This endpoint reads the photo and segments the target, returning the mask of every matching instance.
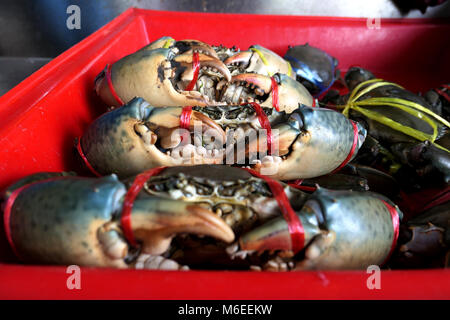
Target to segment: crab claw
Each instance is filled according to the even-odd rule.
[[[282,163],[274,161],[255,165],[254,170],[281,180],[303,179],[321,176],[329,173],[354,158],[365,139],[366,131],[359,123],[353,124],[342,114],[331,110],[320,108],[313,108],[301,105],[297,110],[289,115],[289,119],[276,127],[283,135],[278,139],[285,144],[292,142],[289,148],[289,153],[282,155]],[[298,130],[299,134],[293,141],[292,138]],[[264,168],[266,173],[261,172]]]
[[[110,106],[116,107],[120,107],[121,103],[114,96],[118,96],[125,104],[136,97],[142,97],[156,107],[168,106],[207,105],[210,100],[197,91],[183,91],[177,88],[177,81],[179,80],[174,78],[180,73],[176,66],[181,64],[170,60],[175,56],[174,49],[162,48],[151,50],[144,49],[123,58],[112,65],[109,70],[110,85],[108,79],[108,69],[103,70],[95,79],[95,90],[102,100]]]
[[[232,77],[231,82],[234,83],[240,83],[251,87],[251,89],[255,90],[255,93],[261,93],[258,95],[266,94],[270,93],[272,88],[271,81],[269,77],[259,74],[253,73],[245,73],[243,74],[239,74]]]
[[[189,165],[205,163],[222,163],[222,157],[219,152],[225,142],[226,134],[220,126],[205,115],[193,110],[189,128],[185,130],[180,128],[180,118],[183,108],[177,107],[155,108],[141,98],[135,98],[122,107],[113,110],[96,119],[88,128],[81,138],[81,149],[86,159],[93,168],[100,173],[115,173],[122,177],[130,176],[151,168],[161,166],[173,166],[182,164]],[[201,143],[194,146],[190,135],[194,133],[194,142],[196,141],[197,127],[203,143],[206,138],[214,139],[214,143],[207,146],[211,149],[207,151]]]
[[[185,40],[177,41],[171,37],[165,36],[152,42],[140,50],[151,50],[163,48],[175,48],[181,54],[185,53],[192,55],[195,51],[212,57],[219,58],[215,50],[208,44],[204,42],[197,40]]]
[[[258,252],[275,250],[290,251],[293,247],[288,225],[286,221],[282,216],[277,218],[273,219],[241,236],[239,240],[239,245],[241,250],[260,251]],[[301,222],[304,229],[305,244],[309,243],[313,237],[321,233],[318,223],[318,221],[313,211],[307,204],[312,202],[308,201],[297,215]]]
[[[226,66],[221,60],[217,58],[203,53],[199,53],[198,58],[199,58],[200,68],[205,68],[211,70],[211,71],[220,73],[227,81],[231,81],[231,76],[230,72]],[[189,82],[193,79],[193,73],[194,75],[192,64],[193,66],[193,55],[190,53],[185,53],[175,57],[174,61],[181,64],[186,69],[181,76],[181,80]]]
[[[235,136],[236,142],[233,148],[229,147],[227,149],[227,159],[234,159],[235,163],[243,164],[244,163],[252,163],[252,161],[257,154],[271,154],[272,156],[263,158],[263,166],[268,160],[272,160],[280,164],[289,155],[291,146],[301,133],[301,122],[293,124],[284,113],[277,113],[274,111],[271,115],[275,115],[275,119],[284,118],[289,120],[284,123],[278,124],[272,127],[272,141],[271,150],[268,150],[267,137],[265,134],[261,134],[260,131],[252,131],[248,130],[242,134]],[[239,152],[243,147],[246,153]],[[262,165],[258,163],[255,166],[259,168]]]
[[[298,82],[284,74],[278,73],[273,76],[273,78],[277,85],[277,89],[273,88],[272,80],[269,76],[253,73],[245,73],[236,75],[231,78],[231,83],[239,84],[244,87],[257,99],[261,101],[261,106],[266,107],[273,107],[273,102],[274,90],[278,90],[278,107],[280,111],[286,111],[288,114],[297,109],[298,105],[301,104],[309,106],[313,106],[313,98],[304,86]],[[225,97],[234,97],[233,92],[227,92],[226,89],[222,96]],[[235,103],[239,103],[235,97],[231,102]]]
[[[211,211],[206,209],[202,206],[183,201],[164,199],[141,193],[135,201],[133,207],[131,218],[132,229],[136,238],[142,242],[142,252],[150,254],[162,254],[169,248],[172,238],[176,235],[182,233],[190,233],[200,235],[210,236],[222,241],[229,243],[233,241],[235,236],[230,227],[220,218]]]
[[[174,45],[174,47],[178,48],[180,51],[180,53],[191,55],[195,52],[213,57],[217,59],[219,59],[219,57],[214,49],[208,44],[204,42],[198,40],[194,40],[189,39],[185,40],[177,41]]]
[[[272,51],[259,45],[253,45],[246,51],[241,51],[226,59],[224,63],[227,65],[237,65],[245,70],[245,72],[251,72],[269,76],[271,76],[276,73],[282,73],[294,78],[292,70],[288,62]]]
[[[164,149],[177,147],[183,139],[181,136],[182,133],[180,129],[181,123],[181,114],[183,109],[179,107],[168,107],[166,108],[161,108],[155,109],[147,120],[148,126],[152,129],[154,128],[161,140],[161,145]],[[197,127],[202,128],[200,133],[210,135],[218,139],[219,144],[222,145],[226,142],[226,134],[220,125],[219,125],[206,115],[197,111],[192,111],[191,117],[189,123],[189,131],[196,130]],[[184,134],[189,134],[187,131]]]
[[[286,113],[290,113],[297,109],[300,104],[307,106],[313,106],[314,99],[305,87],[302,84],[284,74],[278,73],[273,76],[278,85],[278,103],[280,111],[285,111]],[[260,106],[273,106],[273,91],[270,95]]]
[[[241,51],[231,56],[224,61],[225,65],[229,66],[230,65],[238,65],[243,68],[245,68],[249,65],[250,61],[250,60],[254,54],[253,52],[249,51]]]
[[[304,242],[295,244],[304,252],[303,259],[297,263],[296,269],[363,269],[370,265],[381,265],[389,255],[393,244],[396,240],[395,229],[402,217],[402,213],[398,209],[391,201],[381,195],[369,192],[335,191],[318,188],[297,214],[303,227]],[[291,251],[293,246],[287,223],[284,218],[280,216],[245,234],[239,240],[240,249],[257,251],[272,250]]]

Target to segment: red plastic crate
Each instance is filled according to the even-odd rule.
[[[26,175],[40,171],[80,170],[72,154],[73,141],[95,117],[105,110],[105,105],[96,97],[93,87],[94,78],[107,64],[137,50],[151,41],[166,35],[179,39],[199,39],[213,44],[234,45],[244,49],[253,44],[263,45],[282,55],[286,52],[288,46],[307,42],[323,49],[339,59],[339,67],[345,71],[350,65],[360,65],[389,80],[398,82],[409,89],[425,91],[449,81],[450,67],[450,46],[448,41],[450,23],[436,20],[381,20],[380,29],[368,28],[366,19],[315,17],[221,14],[169,12],[129,9],[115,20],[62,54],[0,98],[0,189]],[[382,271],[380,290],[368,290],[366,283],[369,275],[364,271],[295,272],[288,273],[216,272],[207,271],[173,272],[81,268],[81,290],[68,290],[66,284],[68,275],[65,267],[20,265],[13,256],[5,238],[3,228],[0,229],[0,299],[24,298],[29,299],[450,299],[450,270],[438,269],[432,270]]]

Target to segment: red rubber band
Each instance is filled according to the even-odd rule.
[[[449,102],[450,102],[450,96],[445,92],[441,90],[437,89],[434,90],[438,93],[438,94],[442,96]],[[447,87],[449,87],[448,85]]]
[[[81,138],[80,136],[77,140],[77,145],[76,147],[79,154],[83,160],[86,166],[92,173],[98,177],[102,177],[102,175],[97,172],[89,162],[82,149],[81,144]]]
[[[157,167],[148,170],[136,176],[136,177],[131,186],[127,192],[124,199],[121,218],[121,224],[125,238],[133,247],[137,247],[138,245],[133,233],[131,223],[131,214],[135,199],[143,187],[146,182],[153,176],[158,174],[162,172],[167,167]]]
[[[125,104],[124,103],[120,97],[118,95],[113,86],[111,76],[111,65],[108,64],[106,67],[106,74],[105,74],[107,81],[108,86],[111,93],[114,98],[121,106]]]
[[[194,74],[193,78],[186,88],[185,87],[185,91],[190,91],[194,88],[198,78],[199,72],[200,67],[199,56],[198,52],[194,52],[193,55],[193,59],[192,66]]]
[[[425,211],[430,209],[434,207],[445,203],[449,201],[450,201],[450,186],[447,186],[444,190],[436,195],[434,199],[433,199],[421,209],[421,211]]]
[[[353,144],[349,153],[345,160],[343,161],[339,167],[338,167],[333,171],[330,173],[335,173],[337,172],[345,166],[351,159],[355,152],[358,140],[358,129],[356,124],[351,120],[349,121],[351,122],[353,129],[353,135],[354,133],[353,140]]]
[[[291,183],[288,183],[288,185],[295,188],[303,191],[312,192],[316,191],[317,189],[316,187],[306,186],[302,186],[301,184],[303,183],[303,179],[298,179]]]
[[[279,113],[279,95],[278,84],[274,78],[275,77],[271,77],[272,96],[272,102],[273,108],[275,108]]]
[[[189,129],[191,119],[192,111],[192,107],[190,106],[185,106],[187,107],[183,107],[180,117],[180,128],[185,129]]]
[[[272,154],[272,150],[273,138],[271,129],[271,125],[269,121],[267,116],[259,104],[255,102],[249,102],[248,104],[252,105],[257,115],[260,124],[262,128],[266,130],[267,136],[267,154],[270,155]],[[246,106],[246,103],[242,104]]]
[[[190,91],[194,88],[198,78],[200,67],[199,56],[198,52],[194,52],[193,55],[193,59],[192,66],[194,73],[193,79],[191,81],[185,89],[185,91]],[[191,119],[192,111],[192,106],[185,106],[182,111],[182,112],[180,116],[180,128],[185,129],[189,129]]]
[[[281,184],[275,180],[265,176],[261,175],[255,171],[247,168],[241,168],[247,171],[254,176],[263,179],[268,185],[273,195],[277,202],[285,220],[286,220],[291,238],[292,250],[295,254],[304,248],[305,242],[304,229],[300,220],[294,210],[293,210]]]
[[[382,264],[383,265],[388,261],[392,254],[396,246],[399,234],[399,227],[400,223],[399,219],[399,215],[396,209],[385,201],[381,200],[388,209],[390,213],[391,216],[394,233],[393,240],[390,251],[385,260]]]

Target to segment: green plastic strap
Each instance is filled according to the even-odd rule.
[[[432,140],[433,136],[430,135],[423,132],[401,124],[375,111],[369,110],[356,106],[351,109],[356,110],[370,119],[374,120],[383,124],[391,128],[406,134],[415,138],[421,141],[428,140]]]
[[[394,107],[406,112],[417,118],[423,120],[431,127],[433,131],[432,135],[426,135],[430,137],[428,140],[434,141],[438,134],[438,128],[436,122],[431,119],[424,114],[420,111],[413,109],[409,108],[409,106],[399,103],[391,102],[395,99],[389,100],[384,100],[382,101],[377,98],[366,99],[368,100],[359,101],[352,104],[355,106],[361,106],[359,107],[368,106],[375,106],[386,105]],[[408,134],[408,131],[403,131],[400,129],[397,130],[407,134]],[[381,114],[378,113],[379,117],[386,117]],[[373,118],[373,120],[380,122],[377,118]],[[405,128],[409,128],[411,127],[403,126]],[[393,121],[395,123],[399,123],[394,121]],[[355,109],[355,107],[352,108]]]
[[[290,78],[292,75],[292,68],[290,62],[285,60],[288,65],[288,74],[287,74]]]
[[[386,102],[392,102],[405,105],[418,110],[429,115],[439,122],[448,127],[450,127],[450,123],[446,120],[433,112],[427,108],[424,107],[417,103],[410,101],[398,98],[379,97],[375,99],[383,104]]]
[[[171,38],[171,39],[166,40],[165,44],[163,46],[164,49],[166,49],[170,47],[174,41],[175,40]]]

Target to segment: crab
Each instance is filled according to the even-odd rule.
[[[440,87],[430,90],[424,94],[424,99],[428,102],[431,107],[432,111],[442,116],[447,120],[450,120],[450,84],[445,84]]]
[[[228,56],[232,59],[234,50],[228,50],[223,47],[212,47],[205,43],[194,40],[176,41],[168,37],[164,37],[153,42],[138,51],[127,56],[107,67],[98,75],[95,81],[95,90],[105,103],[112,107],[118,107],[136,97],[142,97],[155,107],[168,106],[202,106],[249,102],[255,101],[263,106],[272,107],[277,96],[277,108],[290,112],[300,103],[311,106],[314,102],[312,97],[302,85],[283,73],[275,73],[270,76],[256,73],[250,73],[247,69],[229,65],[232,73],[222,60]],[[282,58],[268,50],[260,48],[274,54],[269,56],[269,62]],[[194,53],[198,55],[199,70],[196,75]]]
[[[338,60],[320,49],[312,46],[307,43],[303,45],[290,46],[284,57],[285,60],[289,61],[293,68],[296,79],[306,87],[310,93],[317,97],[320,95],[333,85],[334,81],[340,77],[339,72],[337,68]]]
[[[450,201],[445,203],[431,208],[421,213],[402,225],[400,229],[399,244],[392,259],[391,265],[396,268],[414,268],[437,267],[450,267]]]
[[[400,194],[400,190],[397,182],[391,175],[376,169],[370,167],[357,164],[352,161],[352,162],[343,167],[339,172],[326,175],[314,178],[307,179],[303,179],[299,181],[293,181],[292,183],[305,190],[313,189],[314,190],[317,185],[324,188],[336,190],[372,191],[383,195],[392,200],[397,200]]]
[[[390,170],[394,173],[401,169],[398,176],[401,181],[404,175],[408,180],[413,176],[422,185],[428,182],[446,184],[450,181],[450,137],[448,130],[450,123],[434,112],[435,108],[427,103],[424,98],[409,91],[396,84],[377,79],[370,71],[357,67],[352,67],[345,76],[345,80],[351,92],[350,96],[344,98],[343,112],[350,118],[358,122],[367,130],[368,136],[367,143],[371,144],[370,149],[377,153],[381,153],[390,165]],[[359,155],[364,157],[373,165],[377,157],[364,152]],[[404,182],[406,186],[412,183]]]
[[[248,50],[235,53],[224,60],[225,65],[227,65],[232,73],[255,73],[267,76],[271,76],[277,73],[285,74],[294,79],[295,79],[295,75],[292,71],[290,63],[272,51],[259,45],[251,45]]]
[[[261,108],[271,125],[272,141],[270,147],[267,142],[267,128],[262,126],[258,115],[251,104],[208,107],[193,107],[189,127],[181,130],[181,115],[184,109],[180,107],[155,108],[141,98],[135,98],[123,107],[110,111],[94,121],[85,132],[80,141],[80,150],[87,162],[100,174],[116,173],[121,178],[129,176],[154,167],[183,165],[188,166],[199,164],[225,164],[249,166],[258,172],[276,179],[287,180],[315,177],[330,173],[354,157],[365,138],[365,131],[359,124],[354,124],[340,113],[326,109],[301,106],[291,113],[279,112],[272,108]]]
[[[297,269],[360,268],[382,263],[388,256],[396,236],[393,225],[401,218],[401,214],[390,201],[378,195],[366,192],[333,191],[321,189],[310,195],[282,183],[256,176],[244,169],[210,165],[202,165],[191,168],[179,167],[162,168],[120,181],[113,175],[97,178],[44,174],[28,177],[11,186],[5,196],[5,230],[14,251],[23,262],[36,263],[125,268],[185,269],[202,265],[207,261],[222,267],[273,270],[275,264],[279,270]],[[273,183],[280,187],[286,199],[285,206],[289,206],[303,228],[303,239],[300,244],[291,238],[279,199],[275,197]],[[130,192],[135,194],[131,204]],[[294,244],[299,249],[293,252]]]

